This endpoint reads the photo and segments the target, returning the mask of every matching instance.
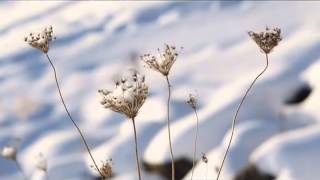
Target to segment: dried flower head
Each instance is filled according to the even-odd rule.
[[[139,110],[144,103],[147,97],[148,93],[148,87],[145,83],[145,76],[141,75],[136,71],[132,71],[133,73],[127,77],[124,77],[119,80],[115,82],[116,87],[113,91],[105,90],[100,90],[98,91],[103,97],[101,104],[106,108],[111,110],[125,115],[129,118],[135,118]]]
[[[103,179],[107,179],[111,178],[113,173],[112,170],[112,159],[109,159],[104,162],[102,160],[101,164],[102,162],[102,166],[99,169],[99,170],[101,173],[103,177]],[[90,167],[94,168],[96,167],[92,166]],[[97,170],[96,168],[95,170]]]
[[[49,46],[52,40],[56,38],[53,37],[53,29],[51,25],[47,27],[46,27],[41,30],[41,32],[33,33],[35,32],[30,32],[24,39],[24,41],[28,43],[29,45],[42,51],[45,53],[47,53],[49,49]]]
[[[48,167],[47,163],[47,159],[42,155],[44,154],[40,153],[39,154],[37,162],[36,167],[41,170],[47,172],[47,165]]]
[[[193,94],[189,94],[189,99],[187,100],[187,104],[189,104],[194,110],[197,106],[197,99]]]
[[[202,154],[201,158],[204,163],[208,163],[208,158],[207,158],[205,153],[202,153]]]
[[[149,54],[143,54],[145,55],[141,56],[141,60],[147,64],[149,68],[159,72],[165,76],[167,76],[169,73],[172,66],[176,60],[178,56],[178,53],[175,46],[170,46],[167,44],[165,44],[164,52],[160,52],[159,48],[158,50],[159,52],[158,56],[151,55]]]
[[[7,146],[4,147],[1,152],[1,156],[9,160],[16,160],[17,149],[15,147],[7,145]]]
[[[16,159],[16,157],[19,145],[20,145],[20,139],[16,139],[11,145],[6,145],[1,151],[1,156],[5,158],[6,159],[15,161]]]
[[[248,32],[249,35],[256,43],[261,49],[263,52],[267,54],[271,52],[273,48],[277,46],[278,44],[282,39],[281,34],[281,30],[280,28],[276,28],[270,29],[267,27],[266,26],[266,30],[263,32],[258,33],[251,31]]]

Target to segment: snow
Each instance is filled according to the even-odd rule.
[[[189,93],[195,93],[199,99],[199,137],[197,158],[200,159],[201,152],[205,152],[209,160],[208,169],[208,178],[214,178],[229,139],[232,116],[241,98],[249,84],[265,65],[264,56],[246,33],[250,30],[259,31],[266,27],[280,26],[283,33],[283,39],[270,55],[270,67],[253,88],[240,111],[234,139],[222,175],[222,179],[231,179],[249,163],[256,164],[261,171],[275,175],[280,180],[317,180],[320,174],[315,164],[318,160],[320,150],[319,137],[319,102],[320,34],[319,14],[320,2],[248,2],[217,1],[209,2],[39,2],[0,2],[0,83],[0,149],[18,137],[23,140],[18,153],[18,159],[27,174],[34,179],[45,179],[45,174],[35,168],[38,153],[43,153],[48,161],[48,175],[50,179],[71,179],[84,180],[91,179],[98,173],[90,167],[91,162],[76,131],[67,117],[58,95],[51,67],[41,52],[28,46],[22,39],[27,33],[52,24],[54,33],[57,38],[51,45],[49,53],[57,69],[60,85],[67,105],[73,117],[81,128],[98,163],[112,157],[115,179],[136,179],[133,133],[131,121],[125,117],[105,109],[101,105],[98,89],[112,89],[114,80],[128,68],[135,67],[145,74],[150,94],[136,118],[140,160],[152,164],[162,164],[170,161],[166,120],[166,107],[167,89],[164,77],[158,73],[145,68],[135,57],[145,53],[154,53],[166,43],[183,47],[178,58],[170,71],[170,80],[172,85],[171,118],[171,125],[174,154],[176,158],[186,158],[192,161],[196,120],[192,110],[186,103]],[[0,180],[23,179],[14,164],[0,157]],[[312,92],[303,102],[293,105],[284,103],[306,84],[312,88]],[[204,179],[207,168],[203,162],[198,161],[193,179]],[[164,179],[158,174],[151,174],[143,169],[143,179],[158,180]],[[190,171],[184,178],[190,179]]]

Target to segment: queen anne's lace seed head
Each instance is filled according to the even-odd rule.
[[[42,51],[45,53],[47,53],[49,50],[49,46],[52,40],[56,38],[53,37],[53,30],[52,26],[49,26],[42,29],[41,32],[33,33],[35,32],[30,32],[24,39],[24,41],[28,43],[29,45]]]
[[[192,94],[189,94],[189,99],[187,101],[188,106],[189,104],[194,110],[197,106],[197,101],[198,101],[196,97]]]
[[[129,118],[135,118],[139,110],[144,103],[147,97],[148,93],[148,87],[145,83],[145,77],[139,74],[135,71],[129,76],[121,79],[115,82],[115,89],[112,91],[103,89],[98,91],[103,97],[101,104],[106,108],[111,110],[125,115]]]
[[[160,49],[158,56],[147,54],[143,54],[145,55],[141,56],[142,61],[146,63],[148,66],[150,68],[154,70],[159,72],[165,76],[167,76],[169,73],[172,66],[176,60],[178,56],[178,54],[175,46],[170,46],[167,44],[165,44],[165,47],[163,52],[160,52]]]
[[[272,50],[273,48],[277,46],[280,41],[282,40],[281,33],[281,29],[279,28],[269,29],[267,26],[266,31],[258,33],[251,31],[248,32],[249,35],[256,43],[261,49],[264,53],[269,54]]]

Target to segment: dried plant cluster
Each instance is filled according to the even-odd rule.
[[[120,80],[115,82],[115,89],[112,91],[103,89],[98,91],[102,96],[102,100],[101,103],[105,108],[125,115],[129,118],[135,118],[139,110],[144,103],[147,97],[148,93],[148,87],[145,82],[145,76],[141,75],[136,71],[129,77],[124,77]]]
[[[264,53],[268,54],[272,51],[274,47],[276,47],[281,40],[282,40],[281,33],[281,29],[279,28],[275,28],[271,29],[267,27],[266,26],[266,30],[263,32],[255,33],[257,32],[249,31],[248,33],[249,35],[256,43]]]
[[[196,97],[194,96],[196,95],[190,94],[189,95],[189,100],[188,98],[187,103],[191,108],[196,109],[197,105],[197,101],[198,101]]]
[[[50,26],[43,28],[44,29],[40,32],[34,33],[36,32],[31,32],[24,38],[25,42],[26,42],[31,46],[42,51],[42,52],[47,53],[49,50],[49,46],[52,40],[56,38],[54,37],[53,36],[53,29],[51,25]]]
[[[159,72],[165,76],[167,76],[169,73],[171,68],[176,60],[178,56],[178,54],[175,46],[170,46],[167,44],[165,44],[164,51],[162,52],[161,53],[159,48],[158,50],[159,54],[158,55],[144,54],[141,58],[147,65],[150,68],[154,70]]]
[[[101,104],[107,109],[124,115],[132,121],[134,133],[137,169],[139,180],[141,180],[141,172],[139,160],[137,134],[135,123],[135,119],[140,109],[147,99],[149,88],[145,81],[145,76],[140,74],[135,70],[130,70],[130,74],[121,78],[115,82],[115,88],[112,90],[102,89],[98,91],[102,98]],[[99,173],[102,179],[107,179],[111,178],[113,174],[112,169],[112,159],[108,160],[102,163],[103,164],[99,168],[92,155],[89,147],[80,129],[72,118],[64,101],[57,77],[56,69],[47,53],[49,51],[51,42],[55,39],[52,26],[44,27],[39,33],[29,33],[24,39],[30,46],[43,52],[46,56],[54,72],[57,88],[63,105],[68,116],[78,131],[94,164],[93,168],[95,168]],[[145,54],[141,56],[141,60],[151,69],[162,74],[165,78],[168,86],[167,117],[168,133],[170,149],[170,153],[172,162],[172,180],[176,179],[175,172],[175,164],[171,142],[170,119],[170,109],[171,87],[169,79],[170,71],[178,56],[177,47],[165,44],[162,52],[158,49],[158,55]],[[281,30],[277,28],[270,29],[266,28],[264,32],[255,33],[257,32],[249,31],[248,33],[251,38],[259,47],[266,56],[266,65],[262,72],[258,74],[247,90],[240,103],[235,113],[232,123],[232,131],[229,142],[220,167],[217,167],[217,180],[219,179],[228,151],[232,142],[237,116],[243,103],[249,92],[257,80],[268,68],[268,55],[279,43],[282,39],[281,34]],[[199,119],[197,114],[198,100],[193,94],[189,94],[189,97],[186,102],[194,111],[197,122],[195,139],[194,144],[194,154],[191,180],[192,178],[196,160],[198,129],[198,123]],[[22,174],[27,178],[24,174],[22,169],[17,160],[18,143],[6,146],[1,151],[1,156],[6,159],[15,161]],[[46,159],[40,154],[36,165],[37,169],[47,172],[48,170],[48,164]],[[208,168],[208,159],[204,153],[202,153],[201,160]]]
[[[101,167],[100,170],[105,178],[108,179],[112,177],[112,160],[110,160],[112,159],[108,160],[105,162],[104,161]]]

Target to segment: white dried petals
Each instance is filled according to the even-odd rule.
[[[178,54],[175,46],[170,46],[167,44],[165,44],[165,47],[163,52],[160,52],[160,49],[158,56],[151,55],[149,54],[143,54],[145,55],[141,56],[141,60],[147,64],[149,68],[159,72],[165,76],[167,76],[169,73],[171,68],[176,60],[178,56]]]
[[[24,41],[28,43],[29,45],[42,51],[45,53],[47,53],[49,50],[49,46],[52,40],[56,38],[53,37],[53,29],[51,25],[50,26],[43,28],[44,29],[40,32],[34,33],[35,32],[30,32],[24,39]]]
[[[141,75],[134,71],[129,77],[125,77],[120,80],[115,82],[116,88],[112,91],[103,89],[98,91],[102,96],[103,100],[102,98],[101,104],[106,108],[111,110],[125,115],[129,118],[135,118],[139,110],[144,103],[147,97],[148,93],[148,87],[145,83],[145,76]]]
[[[267,27],[266,26],[266,30],[263,32],[258,33],[251,31],[248,32],[249,35],[256,43],[264,53],[269,54],[272,50],[273,48],[277,46],[280,41],[282,40],[281,33],[281,29],[279,28],[270,29]]]

